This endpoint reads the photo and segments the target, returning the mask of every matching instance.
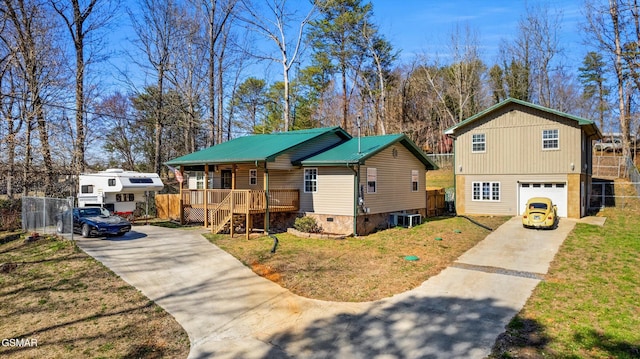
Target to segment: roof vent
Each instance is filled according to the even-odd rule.
[[[123,169],[117,168],[111,168],[107,169],[103,172],[112,173],[123,173],[124,171]]]

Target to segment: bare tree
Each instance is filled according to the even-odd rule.
[[[92,62],[91,53],[91,46],[100,46],[100,38],[91,35],[107,25],[112,18],[114,10],[118,7],[119,1],[93,0],[82,1],[78,0],[63,1],[59,0],[50,0],[53,8],[62,19],[70,35],[73,45],[75,56],[75,128],[76,136],[74,150],[73,162],[76,172],[83,172],[86,166],[85,153],[85,137],[86,133],[85,124],[85,95],[86,68]]]
[[[591,2],[586,2],[586,22],[585,26],[586,32],[603,54],[607,56],[615,79],[619,117],[619,126],[622,133],[623,149],[623,155],[631,156],[630,125],[631,115],[630,111],[632,99],[637,96],[639,87],[635,79],[639,74],[635,72],[638,67],[637,62],[637,51],[626,51],[630,49],[634,49],[640,39],[640,32],[638,22],[638,8],[636,0],[625,1],[621,0],[610,0],[607,6]],[[635,42],[636,45],[625,45]]]
[[[422,79],[424,88],[434,92],[437,97],[443,116],[447,121],[443,123],[444,129],[457,123],[477,112],[482,102],[482,90],[481,81],[484,71],[484,66],[480,58],[478,40],[476,36],[469,27],[465,28],[464,36],[460,33],[460,29],[456,27],[450,36],[448,51],[451,61],[449,65],[440,65],[437,58],[431,64],[419,68],[424,76],[417,77],[416,81]]]
[[[296,14],[291,12],[287,7],[287,0],[264,0],[264,4],[270,17],[266,17],[262,11],[253,4],[246,0],[242,0],[243,5],[243,9],[246,15],[241,18],[249,26],[250,30],[254,31],[268,39],[277,47],[279,53],[279,57],[274,55],[254,53],[253,55],[262,59],[280,63],[282,67],[284,90],[284,107],[283,111],[284,131],[288,131],[290,124],[290,84],[289,73],[292,67],[296,64],[297,58],[300,52],[304,29],[310,20],[315,10],[315,4],[313,4],[310,10],[302,19],[296,29],[296,35],[292,41],[288,34],[288,29]]]
[[[163,130],[166,123],[166,117],[164,111],[165,81],[167,80],[168,72],[175,69],[175,48],[181,40],[182,42],[179,24],[179,19],[186,15],[174,0],[140,0],[140,10],[138,18],[134,13],[130,13],[133,25],[137,38],[137,44],[146,57],[146,63],[141,65],[151,69],[156,80],[157,95],[154,119],[155,124],[153,170],[160,174],[162,161],[162,148]]]
[[[198,18],[203,19],[206,25],[205,29],[206,33],[204,44],[207,70],[207,100],[208,122],[207,146],[214,145],[220,136],[218,133],[220,125],[217,122],[217,113],[216,109],[218,100],[216,88],[216,84],[218,77],[217,72],[222,71],[221,69],[216,69],[218,52],[223,50],[225,46],[220,46],[219,41],[220,37],[225,29],[227,23],[231,18],[235,10],[238,0],[191,0],[195,7],[198,8],[197,14]]]
[[[6,168],[1,169],[6,173],[5,179],[6,181],[6,193],[9,198],[13,198],[14,192],[13,184],[16,172],[16,157],[19,144],[21,142],[19,136],[24,124],[23,117],[19,115],[20,111],[19,106],[20,104],[18,95],[19,93],[15,71],[10,60],[10,56],[7,52],[3,57],[2,66],[0,69],[0,88],[3,95],[1,100],[0,111],[2,118],[2,122],[5,126],[4,133],[0,133],[2,137],[0,152],[3,156],[6,156]]]
[[[207,81],[207,67],[202,59],[206,57],[206,46],[203,46],[202,29],[196,17],[183,17],[179,24],[180,37],[185,40],[180,43],[176,44],[176,50],[181,55],[175,57],[175,68],[167,73],[168,79],[177,92],[181,94],[186,102],[182,121],[179,126],[184,137],[185,153],[195,152],[199,147],[200,140],[199,136],[203,111],[202,104],[202,98],[204,94]]]
[[[32,149],[32,130],[37,128],[38,136],[38,143],[43,167],[42,176],[44,183],[44,193],[48,195],[53,193],[54,172],[49,139],[48,125],[44,107],[46,102],[45,97],[50,88],[59,85],[60,65],[63,60],[61,51],[56,46],[56,42],[59,38],[45,2],[39,1],[17,0],[2,0],[3,31],[0,35],[0,39],[5,47],[11,51],[10,55],[17,71],[16,76],[20,77],[20,85],[24,87],[24,91],[16,96],[20,99],[20,115],[23,119],[26,128],[23,176],[24,184],[27,185],[33,178],[31,171]]]

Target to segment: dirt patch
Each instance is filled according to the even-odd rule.
[[[257,274],[276,283],[281,284],[281,275],[275,271],[275,269],[270,266],[261,264],[257,262],[253,262],[251,265],[251,269]]]
[[[371,301],[391,296],[416,287],[451,264],[463,253],[486,237],[489,231],[462,218],[427,218],[425,223],[412,228],[395,228],[378,232],[369,236],[349,237],[339,240],[304,238],[285,233],[277,235],[279,242],[276,253],[271,253],[273,240],[267,236],[249,240],[221,235],[207,235],[210,240],[249,266],[258,274],[273,281],[299,295],[310,298],[332,301]],[[477,221],[495,229],[510,217],[478,217]],[[407,256],[418,256],[418,261],[406,261]]]
[[[49,237],[44,237],[38,241],[27,243],[23,240],[14,241],[0,246],[0,263],[18,264],[11,271],[0,274],[0,339],[15,339],[32,345],[4,345],[0,347],[0,357],[25,358],[61,357],[76,358],[84,357],[135,358],[185,357],[189,350],[189,341],[186,334],[173,317],[99,263],[81,251],[73,242]]]

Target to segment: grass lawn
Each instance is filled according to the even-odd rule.
[[[0,245],[0,283],[0,339],[28,339],[32,345],[36,340],[37,346],[21,347],[4,345],[0,346],[0,358],[141,358],[186,357],[189,350],[189,341],[186,333],[173,317],[102,265],[78,249],[73,242],[46,237],[35,242],[27,243],[20,239]]]
[[[522,311],[510,324],[507,331],[497,342],[492,355],[495,358],[640,358],[640,211],[628,207],[624,208],[607,208],[600,214],[608,218],[604,228],[579,223],[566,240],[556,256],[546,280],[540,283]]]
[[[362,237],[342,239],[305,239],[286,234],[278,235],[279,243],[275,254],[270,253],[274,241],[268,237],[248,240],[239,237],[231,238],[227,235],[206,235],[211,241],[240,260],[259,274],[304,297],[333,301],[348,301],[355,302],[377,300],[414,288],[449,265],[463,253],[487,236],[488,231],[460,217],[452,218],[428,218],[426,222],[410,229],[398,227]],[[477,217],[480,223],[496,228],[511,217]],[[406,261],[405,256],[418,256],[418,261]]]
[[[427,171],[426,176],[426,183],[428,188],[448,188],[454,186],[454,174],[452,168],[446,168],[442,169]]]

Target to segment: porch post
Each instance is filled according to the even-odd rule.
[[[237,180],[236,174],[237,166],[234,162],[234,164],[232,164],[232,182],[231,186],[232,190],[235,190],[236,188],[236,178]]]
[[[234,235],[234,208],[235,198],[234,194],[235,194],[234,190],[232,189],[230,194],[231,198],[230,205],[231,216],[230,221],[230,235],[232,239]]]
[[[264,165],[264,178],[265,200],[265,211],[264,226],[264,230],[266,235],[269,235],[269,223],[270,219],[269,208],[269,175],[267,167],[267,163],[265,160]]]
[[[208,214],[208,197],[209,169],[209,165],[205,163],[204,182],[204,213],[204,227],[208,229],[208,219],[209,221]]]
[[[250,205],[252,197],[252,192],[253,191],[249,190],[246,195],[248,197],[246,205],[246,222],[245,226],[246,238],[248,241],[250,238],[250,233],[252,225],[252,222],[250,209]]]
[[[179,200],[179,210],[180,224],[184,226],[184,210],[183,189],[183,185],[184,181],[180,181],[179,184],[179,191],[180,195]],[[182,175],[183,172],[183,167],[184,166],[180,165],[179,170]]]

